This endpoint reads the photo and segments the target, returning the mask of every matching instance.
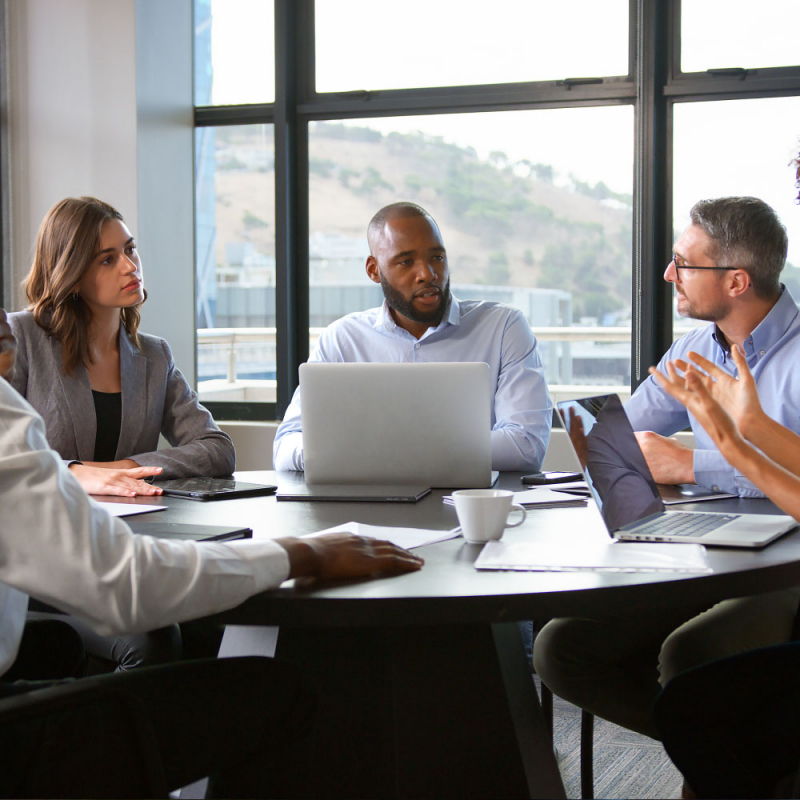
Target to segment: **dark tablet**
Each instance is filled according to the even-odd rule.
[[[277,487],[273,485],[264,485],[241,482],[232,478],[215,478],[195,477],[166,480],[155,480],[152,485],[162,488],[164,496],[175,496],[190,499],[207,501],[273,494]]]
[[[149,521],[142,521],[137,518],[126,520],[134,533],[150,535],[160,538],[200,541],[221,541],[252,538],[252,529],[239,526],[226,526]]]

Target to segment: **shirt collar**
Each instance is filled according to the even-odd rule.
[[[422,338],[426,338],[431,335],[443,329],[448,325],[460,325],[460,305],[458,300],[451,292],[449,309],[445,317],[435,328],[429,328]],[[383,329],[394,332],[399,327],[393,318],[386,300],[384,300],[379,313],[376,318],[373,328],[377,330]]]
[[[749,359],[756,354],[766,354],[784,335],[798,316],[798,308],[789,290],[782,284],[782,292],[778,300],[762,321],[758,324],[744,343],[745,358]],[[712,336],[723,352],[723,362],[727,360],[731,346],[725,342],[725,338],[715,324]]]

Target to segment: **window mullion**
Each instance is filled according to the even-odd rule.
[[[668,105],[662,90],[666,82],[670,44],[677,40],[666,5],[639,0],[636,15],[637,81],[634,200],[634,262],[632,292],[633,315],[631,380],[633,390],[647,377],[647,368],[658,361],[671,342],[672,334],[670,287],[662,280],[662,268],[671,243],[671,142]]]
[[[298,117],[298,104],[305,95],[309,68],[303,64],[303,57],[313,51],[313,3],[308,0],[275,0],[276,100],[274,110],[275,134],[276,297],[277,361],[277,416],[282,417],[297,385],[299,365],[308,359],[308,155],[307,122]]]

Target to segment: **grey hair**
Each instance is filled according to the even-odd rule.
[[[773,209],[761,200],[753,197],[727,197],[700,201],[689,211],[692,224],[702,229],[712,241],[712,247],[708,255],[719,266],[734,266],[747,270],[755,293],[759,298],[772,298],[780,293],[780,274],[785,264],[788,250],[788,239],[786,229]]]

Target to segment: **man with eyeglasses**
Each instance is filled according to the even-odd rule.
[[[652,707],[660,691],[675,675],[714,659],[791,640],[800,598],[800,586],[790,589],[725,600],[715,604],[684,604],[677,593],[672,603],[650,614],[626,607],[594,617],[554,619],[537,634],[533,658],[536,671],[553,693],[600,717],[653,738],[659,738]],[[800,434],[800,380],[794,367],[800,353],[800,323],[798,309],[788,290],[778,282],[787,254],[787,232],[771,207],[750,196],[700,201],[691,209],[691,223],[676,244],[664,278],[676,286],[679,314],[713,323],[687,333],[672,346],[657,368],[664,373],[667,360],[684,359],[691,349],[726,371],[735,375],[731,347],[740,346],[756,379],[765,413]],[[637,434],[656,480],[665,483],[694,482],[747,496],[761,496],[761,491],[731,468],[700,425],[650,377],[637,390],[625,407],[635,429],[655,431]],[[691,424],[697,447],[694,452],[664,437]]]
[[[667,360],[684,359],[690,350],[698,352],[727,372],[737,372],[730,355],[733,344],[741,347],[756,380],[766,412],[780,423],[800,434],[800,374],[792,368],[800,353],[800,317],[795,301],[779,279],[786,260],[788,243],[786,231],[774,210],[762,201],[751,197],[729,197],[697,202],[690,212],[691,223],[674,246],[673,258],[663,276],[675,286],[679,315],[712,323],[689,332],[674,343],[657,367],[663,372]],[[763,495],[754,485],[729,466],[712,441],[681,404],[675,401],[650,377],[641,384],[625,407],[656,482],[669,484],[692,483],[743,496],[758,497]],[[691,449],[667,437],[691,425],[697,448]]]

